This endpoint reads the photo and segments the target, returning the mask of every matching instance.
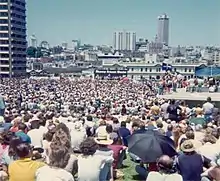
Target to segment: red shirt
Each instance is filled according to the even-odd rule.
[[[122,150],[123,150],[123,146],[121,145],[110,145],[107,147],[113,151],[113,157],[114,159],[113,164],[113,168],[116,169],[117,168],[117,164],[119,159],[121,149]]]

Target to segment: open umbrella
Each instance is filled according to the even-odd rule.
[[[198,125],[199,124],[203,126],[205,123],[206,125],[205,119],[201,117],[196,117],[191,119],[190,118],[189,123],[195,123],[193,124]]]
[[[172,157],[176,155],[177,154],[175,149],[173,140],[157,131],[153,130],[146,130],[146,131],[139,133],[135,133],[128,138],[128,152],[130,152],[136,155],[142,159],[142,161],[149,163],[156,162],[156,161],[159,157],[163,155],[167,155]]]

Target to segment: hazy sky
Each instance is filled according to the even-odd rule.
[[[27,0],[27,17],[28,37],[33,34],[37,35],[38,41],[47,40],[51,45],[60,44],[63,42],[70,42],[74,39],[81,39],[82,43],[101,44],[105,44],[112,45],[113,41],[113,32],[119,30],[128,30],[137,32],[137,37],[144,37],[152,41],[157,32],[157,16],[163,13],[167,13],[170,18],[170,45],[220,45],[220,0],[136,0]]]

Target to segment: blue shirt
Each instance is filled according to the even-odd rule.
[[[122,137],[123,142],[125,146],[128,146],[127,139],[127,137],[131,135],[130,131],[128,131],[130,130],[125,127],[121,127],[121,129],[120,127],[118,131],[120,136],[121,137]]]
[[[183,177],[183,181],[201,181],[201,175],[203,172],[203,165],[206,163],[210,163],[210,160],[199,154],[195,153],[191,155],[182,154],[178,156],[177,163],[177,168],[182,176]]]
[[[31,138],[26,134],[22,131],[19,131],[14,134],[22,140],[22,142],[26,143],[31,144]]]

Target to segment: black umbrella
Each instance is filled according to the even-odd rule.
[[[146,131],[139,133],[135,133],[128,138],[128,152],[130,152],[141,158],[143,162],[144,161],[149,163],[154,162],[161,156],[163,155],[167,155],[171,157],[175,156],[177,154],[175,149],[173,140],[157,131],[151,130],[146,130]]]

